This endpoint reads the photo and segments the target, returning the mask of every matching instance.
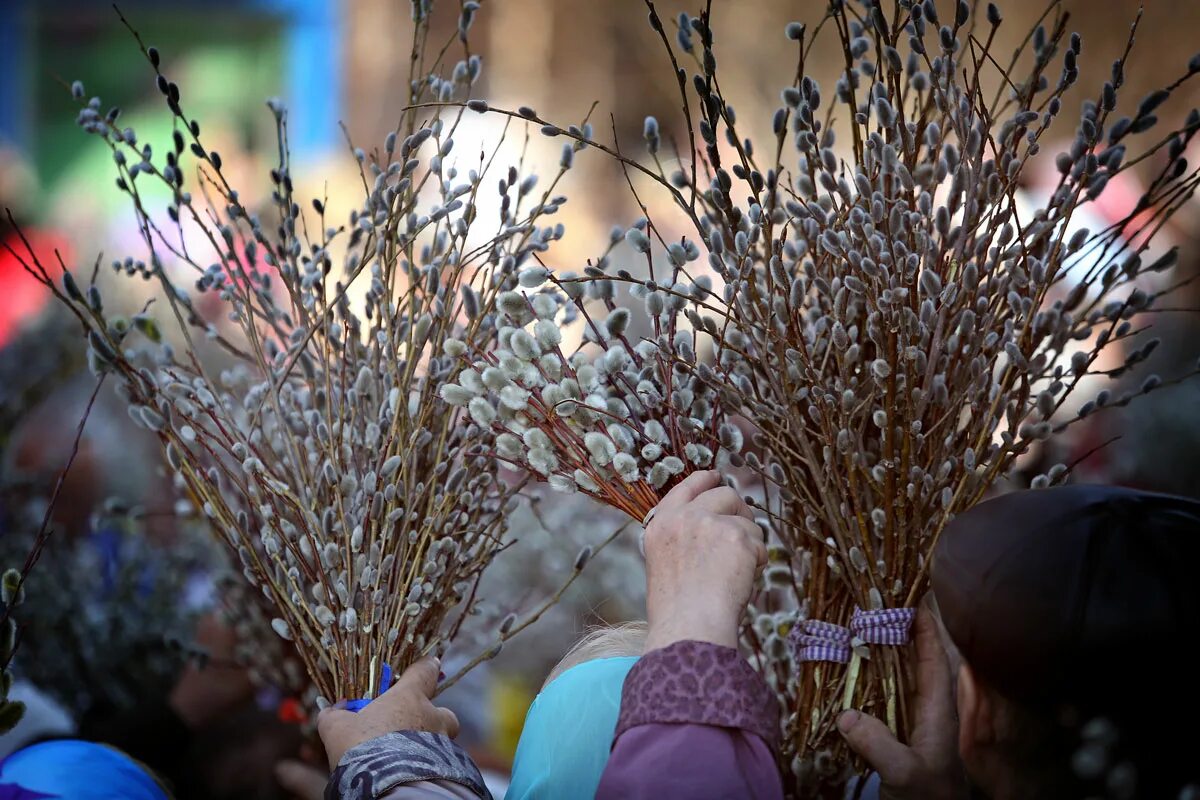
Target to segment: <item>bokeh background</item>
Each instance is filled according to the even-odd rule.
[[[288,106],[294,171],[302,197],[328,195],[331,209],[349,211],[359,186],[350,146],[376,147],[397,121],[410,72],[411,12],[407,0],[124,0],[121,11],[147,42],[157,46],[235,184],[266,199],[276,143],[267,97],[280,96]],[[137,703],[137,694],[168,691],[178,664],[144,645],[146,637],[194,642],[194,623],[212,605],[212,559],[200,530],[173,515],[174,503],[151,441],[130,423],[118,399],[106,390],[98,399],[55,516],[58,537],[48,552],[45,581],[29,586],[31,615],[17,676],[46,687],[59,708],[49,724],[67,725],[101,705]],[[109,153],[77,128],[69,83],[78,78],[149,142],[168,142],[171,124],[148,67],[109,0],[0,0],[0,199],[45,259],[57,251],[69,267],[88,275],[92,262],[141,253],[127,198],[115,187]],[[598,138],[640,152],[643,119],[655,114],[668,137],[684,134],[674,77],[640,0],[486,0],[472,31],[472,49],[483,57],[484,73],[474,92],[498,107],[530,106],[564,126],[590,116]],[[7,253],[0,249],[0,551],[4,564],[21,563],[92,390],[77,329]],[[526,709],[548,669],[587,625],[638,617],[642,577],[635,545],[620,541],[545,620],[456,690],[455,705],[480,762],[504,772]],[[1057,452],[1040,454],[1023,467],[1032,476],[1051,463],[1081,458],[1077,476],[1200,496],[1200,389],[1194,381],[1150,396],[1127,409],[1089,421]],[[795,47],[782,33],[787,21],[818,22],[822,0],[714,0],[721,83],[748,135],[763,134],[795,69]],[[600,540],[619,521],[581,502],[554,500],[514,518],[518,554],[491,577],[497,605],[517,604],[552,587],[550,576],[572,562],[580,545]],[[576,270],[605,246],[612,225],[628,226],[641,212],[614,162],[584,151],[564,188],[571,199],[560,215],[569,235],[550,253],[550,264]],[[1133,108],[1142,95],[1182,75],[1200,29],[1200,5],[1192,0],[1151,0],[1140,24],[1123,102]],[[1081,80],[1065,100],[1069,110],[1096,92],[1125,43],[1138,10],[1137,0],[1067,0],[1068,28],[1082,34]],[[1200,351],[1194,290],[1187,289],[1153,323],[1163,342],[1152,367],[1166,377],[1190,369]],[[1177,279],[1200,270],[1200,204],[1192,203],[1161,233],[1160,247],[1180,246]],[[996,51],[1012,50],[1047,6],[1043,0],[1008,0]],[[1093,228],[1124,213],[1138,189],[1135,176],[1110,190],[1091,221]],[[134,614],[121,610],[118,587],[149,581],[172,588]],[[501,124],[489,116],[469,115],[458,141],[482,145],[497,138]],[[1165,106],[1164,121],[1175,126],[1200,99],[1193,81]],[[837,53],[816,49],[808,72],[823,85],[832,85]],[[271,725],[271,698],[261,698],[259,722],[283,751],[296,743]],[[556,164],[560,144],[533,136],[528,157]],[[438,16],[433,40],[453,38],[456,14],[451,7]],[[662,17],[699,10],[692,2],[658,2]],[[119,301],[136,310],[146,299],[126,280]],[[634,185],[651,209],[666,210],[661,197],[635,179]],[[3,220],[0,235],[13,243],[15,230]],[[504,157],[520,157],[518,136]],[[1028,188],[1033,200],[1041,189],[1036,178]]]

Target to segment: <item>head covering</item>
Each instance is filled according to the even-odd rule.
[[[550,682],[536,698],[528,711],[515,756],[511,780],[506,800],[570,800],[594,797],[608,759],[619,711],[622,687],[627,673],[637,661],[637,657],[611,657],[592,660],[572,667]]]
[[[37,744],[16,752],[0,763],[0,798],[16,800],[31,800],[44,797],[62,800],[168,800],[167,794],[143,767],[117,750],[100,744],[76,740],[55,740]]]
[[[1081,712],[1117,716],[1140,705],[1167,702],[1167,697],[1147,697],[1145,688],[1183,677],[1189,668],[1181,656],[1197,629],[1200,607],[1200,503],[1189,499],[1114,487],[1079,485],[1006,494],[976,506],[949,522],[935,550],[931,573],[933,591],[945,629],[973,671],[1003,696],[1018,702],[1069,705]]]

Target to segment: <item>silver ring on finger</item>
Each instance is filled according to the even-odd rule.
[[[646,528],[652,520],[657,509],[657,505],[649,511],[644,517],[641,523],[642,527],[638,537],[638,547],[640,555],[645,559],[645,542]]]

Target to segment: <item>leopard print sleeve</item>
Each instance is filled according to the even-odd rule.
[[[777,750],[779,735],[779,706],[774,694],[761,677],[735,649],[706,642],[686,640],[646,653],[631,670],[624,683],[616,736],[635,726],[658,723],[696,724],[741,729],[760,736],[773,750]]]

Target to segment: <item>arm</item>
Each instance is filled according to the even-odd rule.
[[[736,650],[706,642],[690,640],[677,642],[643,656],[626,679],[613,749],[596,795],[597,799],[688,797],[782,798],[782,785],[773,751],[778,738],[778,705],[772,692]]]
[[[596,795],[601,800],[620,798],[782,798],[782,786],[773,752],[779,737],[779,709],[772,691],[737,651],[737,630],[755,579],[766,559],[764,536],[743,499],[714,472],[696,472],[674,487],[656,508],[644,538],[647,578],[648,651],[626,677],[612,753]]]
[[[413,800],[431,798],[450,800],[491,800],[478,769],[467,754],[445,735],[419,731],[403,731],[376,737],[352,748],[343,755],[326,788],[325,797],[329,800]]]
[[[478,800],[484,796],[472,782],[475,778],[467,769],[457,774],[458,782],[443,778],[420,779],[417,773],[400,774],[394,771],[389,774],[400,782],[389,789],[380,790],[375,781],[385,778],[383,770],[372,771],[369,767],[361,773],[354,773],[354,766],[343,758],[344,768],[334,778],[333,788],[329,789],[336,797],[343,784],[347,784],[344,792],[352,796],[356,790],[353,786],[355,782],[371,784],[371,791],[384,791],[379,796],[380,800]],[[289,760],[276,765],[276,776],[279,784],[294,800],[324,800],[331,778],[326,771],[301,761]],[[395,753],[385,754],[385,767],[405,757],[399,749]],[[416,754],[410,747],[407,751],[409,757]]]

